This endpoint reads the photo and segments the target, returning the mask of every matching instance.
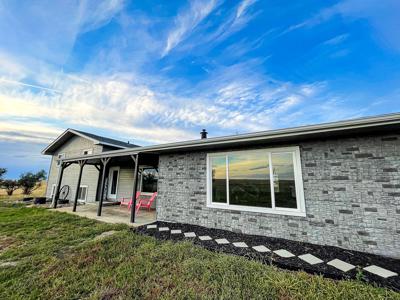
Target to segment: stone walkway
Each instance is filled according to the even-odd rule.
[[[248,251],[249,253],[253,252],[278,255],[277,256],[282,259],[292,259],[296,257],[311,266],[320,266],[323,270],[323,265],[331,266],[344,274],[352,270],[357,272],[361,269],[364,271],[379,277],[383,280],[388,279],[397,281],[399,280],[398,273],[383,267],[378,264],[367,264],[360,266],[360,261],[358,256],[358,263],[352,263],[350,255],[349,261],[344,261],[342,255],[342,259],[337,258],[326,260],[322,257],[318,257],[315,253],[305,253],[298,255],[296,255],[287,249],[271,249],[267,247],[267,245],[262,244],[250,246],[244,241],[237,240],[237,239],[232,242],[229,239],[228,234],[223,238],[219,233],[217,237],[213,237],[212,234],[206,235],[204,235],[204,232],[199,234],[194,231],[196,230],[186,232],[183,229],[192,226],[187,224],[182,224],[182,229],[178,229],[177,228],[177,223],[173,223],[173,228],[171,229],[163,224],[163,226],[159,226],[156,224],[152,224],[142,227],[151,235],[156,235],[159,233],[167,233],[171,234],[171,237],[177,237],[177,235],[181,235],[182,239],[186,239],[196,241],[196,244],[207,243],[213,242],[217,245],[230,245],[238,249]],[[213,229],[208,232],[212,233]]]

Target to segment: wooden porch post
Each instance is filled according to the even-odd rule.
[[[79,160],[78,163],[80,168],[79,171],[77,186],[75,196],[73,208],[73,212],[76,212],[77,201],[78,199],[80,186],[82,174],[83,168],[86,163],[86,160]]]
[[[131,156],[135,164],[134,172],[133,189],[132,194],[132,198],[131,215],[130,222],[133,223],[135,222],[136,202],[137,183],[138,174],[139,160],[139,154],[135,155],[137,156],[131,155]]]
[[[56,208],[57,206],[58,199],[59,197],[60,187],[62,180],[64,170],[66,165],[62,162],[60,166],[60,168],[58,174],[57,180],[56,187],[55,191],[53,195],[52,204],[53,208]]]
[[[101,216],[102,210],[103,201],[104,195],[104,183],[105,179],[106,167],[110,159],[111,158],[101,158],[102,168],[101,166],[102,173],[101,171],[101,175],[100,192],[98,193],[100,197],[99,202],[97,214],[97,216]]]

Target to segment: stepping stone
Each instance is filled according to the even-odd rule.
[[[199,239],[203,241],[206,241],[211,240],[213,239],[209,236],[199,236]]]
[[[187,232],[183,234],[185,235],[183,236],[188,237],[196,237],[196,234],[193,232]]]
[[[232,244],[236,247],[241,248],[246,248],[248,247],[246,243],[242,242],[235,242]]]
[[[171,230],[171,234],[180,234],[183,232],[179,229],[174,229],[176,230]]]
[[[292,253],[284,249],[279,249],[281,250],[272,251],[276,254],[281,257],[286,258],[294,257],[295,255]]]
[[[157,225],[153,224],[154,225],[147,225],[147,229],[153,229],[157,228]]]
[[[167,227],[161,227],[160,226],[159,231],[169,231],[169,228]]]
[[[385,269],[375,265],[371,265],[371,266],[366,267],[363,269],[369,272],[384,278],[392,277],[393,276],[397,276],[398,274],[389,270]]]
[[[260,246],[253,246],[252,248],[258,252],[265,253],[263,252],[268,252],[272,251],[263,245],[258,245]]]
[[[229,244],[230,243],[227,239],[221,238],[223,239],[215,239],[215,242],[218,244]]]
[[[327,264],[332,266],[344,272],[346,272],[356,267],[353,265],[338,259],[334,259],[334,260],[328,262]]]
[[[315,256],[311,254],[306,254],[298,256],[299,258],[308,263],[312,265],[318,264],[323,262],[324,261]]]

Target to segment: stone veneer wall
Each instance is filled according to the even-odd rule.
[[[157,220],[187,223],[251,234],[264,235],[326,245],[332,245],[355,250],[400,258],[400,134],[388,136],[376,136],[319,140],[299,143],[300,148],[306,210],[307,217],[300,217],[236,211],[211,208],[206,208],[206,152],[192,152],[160,156],[159,167],[157,214]]]

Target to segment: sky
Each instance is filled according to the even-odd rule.
[[[289,127],[396,112],[400,111],[400,0],[345,0],[341,1],[291,0],[259,0],[125,1],[121,0],[99,1],[12,1],[0,0],[0,167],[8,167],[8,177],[14,178],[27,171],[48,170],[50,158],[40,154],[41,150],[67,128],[74,128],[142,145],[197,139],[202,128],[206,128],[210,137]]]

